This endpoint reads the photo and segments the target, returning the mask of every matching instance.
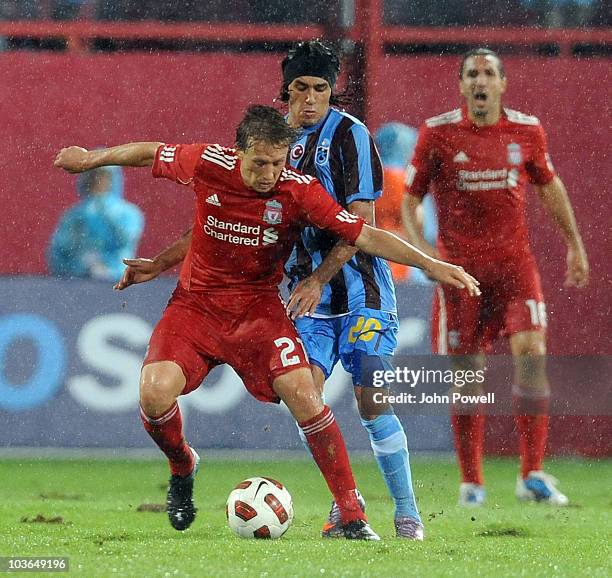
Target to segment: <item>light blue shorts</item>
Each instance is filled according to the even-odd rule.
[[[361,383],[361,359],[363,355],[370,357],[381,357],[381,367],[387,368],[388,363],[387,358],[392,356],[397,345],[398,319],[396,314],[373,309],[362,308],[348,315],[334,318],[321,318],[303,317],[296,320],[296,325],[309,357],[311,363],[319,366],[324,373],[327,380],[339,359],[345,370],[351,374],[354,385],[370,385]]]

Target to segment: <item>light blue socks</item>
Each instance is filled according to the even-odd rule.
[[[413,490],[406,436],[401,423],[395,414],[383,414],[372,420],[361,420],[369,435],[373,451],[390,493],[395,503],[395,518],[410,517],[421,523],[421,519],[416,504]]]

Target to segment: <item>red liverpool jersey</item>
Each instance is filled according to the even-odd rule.
[[[479,127],[469,120],[465,107],[428,119],[421,129],[413,159],[407,170],[407,193],[422,198],[431,187],[438,210],[439,226],[439,249],[444,257],[452,259],[476,258],[491,261],[529,251],[526,218],[526,182],[542,185],[551,181],[555,173],[547,152],[546,136],[537,118],[505,108],[499,122],[491,126]]]
[[[251,292],[255,290],[275,290],[282,279],[282,269],[303,226],[309,224],[326,229],[353,244],[361,232],[364,221],[349,213],[335,202],[317,180],[286,166],[274,188],[265,195],[245,186],[240,173],[240,162],[235,150],[215,144],[162,145],[158,150],[152,170],[154,177],[164,177],[192,188],[196,196],[196,213],[191,246],[182,266],[180,279],[183,287],[191,291],[224,291]]]

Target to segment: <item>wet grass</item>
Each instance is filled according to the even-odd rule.
[[[70,556],[70,574],[89,577],[238,576],[365,576],[529,576],[612,576],[609,539],[612,522],[609,482],[612,477],[612,461],[585,461],[557,460],[549,462],[548,469],[563,481],[562,487],[576,507],[557,509],[542,505],[517,503],[513,494],[516,472],[515,460],[487,460],[488,506],[478,509],[462,509],[456,506],[458,480],[455,464],[446,459],[413,459],[413,472],[422,515],[426,525],[426,542],[413,544],[393,537],[392,510],[383,482],[372,460],[355,461],[356,478],[368,502],[369,521],[384,539],[379,544],[323,540],[317,536],[329,506],[329,495],[321,477],[309,461],[257,461],[205,460],[195,488],[199,515],[191,529],[181,534],[173,530],[158,505],[164,502],[166,470],[163,461],[91,460],[33,460],[7,459],[0,461],[0,556]],[[294,527],[279,541],[254,541],[236,538],[225,525],[225,497],[237,482],[254,475],[266,475],[283,481],[293,495],[296,513]]]

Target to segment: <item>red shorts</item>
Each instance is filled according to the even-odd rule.
[[[471,298],[466,292],[447,285],[438,286],[434,298],[432,320],[432,348],[434,353],[445,354],[472,354],[489,351],[498,336],[508,336],[525,331],[544,331],[546,327],[546,312],[537,265],[531,255],[520,257],[484,265],[479,263],[457,262],[480,281],[481,296]]]
[[[238,295],[233,294],[189,292],[179,284],[153,332],[143,365],[161,361],[173,361],[181,367],[186,379],[186,384],[182,393],[186,394],[196,389],[214,366],[227,363],[238,373],[250,394],[259,400],[278,403],[279,398],[272,388],[272,383],[277,377],[299,368],[309,368],[309,362],[294,325],[287,316],[284,305],[277,293]]]

